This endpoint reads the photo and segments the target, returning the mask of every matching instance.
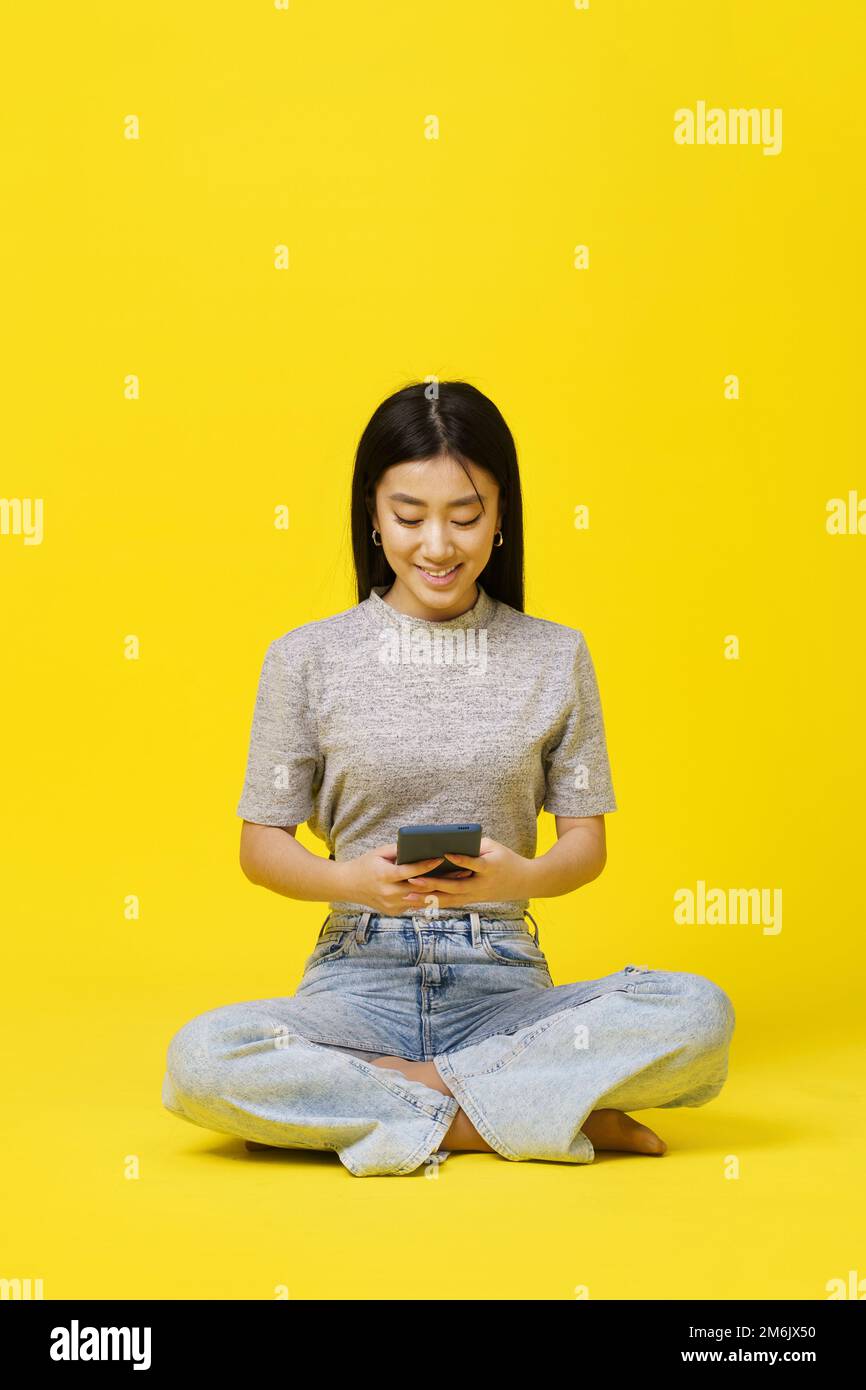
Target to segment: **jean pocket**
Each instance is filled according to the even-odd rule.
[[[330,931],[320,938],[304,966],[305,971],[321,964],[330,963],[343,957],[349,948],[355,932],[355,927],[348,927],[343,929]]]
[[[482,932],[482,946],[487,955],[497,963],[510,966],[534,967],[549,972],[546,956],[531,934],[523,928],[516,931],[505,931],[494,934]]]

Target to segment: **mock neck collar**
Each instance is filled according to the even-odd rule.
[[[398,611],[381,596],[392,586],[388,584],[374,586],[363,605],[371,619],[378,624],[387,623],[398,629],[407,624],[434,632],[470,628],[484,628],[489,626],[497,610],[497,601],[490,596],[477,580],[478,597],[472,608],[454,618],[431,621]]]

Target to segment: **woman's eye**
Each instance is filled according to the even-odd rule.
[[[413,520],[405,519],[394,513],[396,521],[403,525],[413,527],[419,525],[421,519],[417,519]],[[460,527],[469,527],[475,525],[480,520],[483,513],[479,513],[479,515],[469,521],[465,522],[455,521],[454,524]]]

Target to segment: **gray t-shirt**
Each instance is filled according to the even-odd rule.
[[[334,616],[304,624],[273,640],[265,653],[254,710],[246,775],[237,815],[250,822],[281,827],[306,822],[337,862],[353,858],[385,843],[394,843],[403,824],[479,821],[483,833],[528,858],[535,857],[539,809],[567,817],[587,817],[616,810],[598,688],[592,659],[580,629],[527,615],[491,597],[480,584],[475,607],[455,619],[433,622],[400,614],[381,597],[388,585],[377,586],[366,600]],[[520,917],[530,902],[525,899],[470,904],[485,917]],[[360,911],[365,905],[336,899],[328,905],[334,911]]]

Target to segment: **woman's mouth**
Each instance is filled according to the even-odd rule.
[[[427,583],[432,587],[439,588],[446,587],[452,582],[458,571],[462,567],[462,562],[460,562],[444,572],[430,570],[418,565],[415,566],[422,575]]]

